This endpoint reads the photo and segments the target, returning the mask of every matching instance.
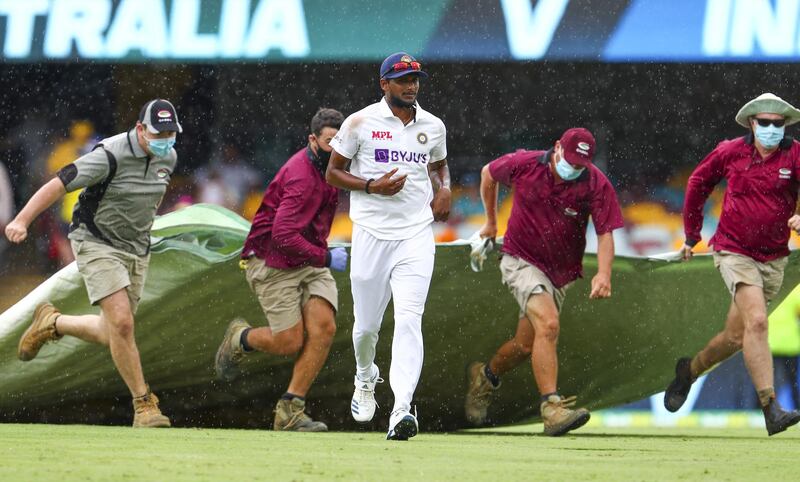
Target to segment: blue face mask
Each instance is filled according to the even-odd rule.
[[[764,127],[756,123],[754,132],[756,137],[763,147],[770,149],[779,145],[784,136],[785,126],[777,127],[772,124]]]
[[[163,158],[167,156],[174,145],[176,141],[175,136],[170,138],[158,139],[152,139],[146,138],[148,145],[149,149],[155,157]]]
[[[562,157],[557,162],[555,166],[556,171],[559,176],[564,180],[569,181],[577,179],[581,174],[584,170],[584,168],[576,169],[570,164]]]

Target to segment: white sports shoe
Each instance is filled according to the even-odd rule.
[[[375,366],[375,376],[371,379],[367,381],[359,380],[356,375],[354,382],[355,390],[351,402],[351,414],[355,421],[361,423],[367,423],[373,419],[377,404],[374,394],[375,392],[375,387],[377,383],[382,383],[384,380],[379,377],[379,371],[377,366]]]
[[[391,413],[389,428],[386,439],[404,441],[417,435],[419,429],[416,414],[416,408],[414,414],[411,414],[409,410],[405,409],[398,409]]]

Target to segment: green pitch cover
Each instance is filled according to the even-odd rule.
[[[238,266],[239,254],[250,225],[236,214],[214,206],[197,205],[155,220],[150,270],[136,319],[136,337],[147,381],[160,398],[162,409],[180,426],[271,427],[275,402],[288,386],[293,358],[255,353],[244,358],[242,376],[230,384],[214,380],[213,358],[229,320],[240,315],[256,326],[265,325],[264,317]],[[559,345],[559,388],[562,395],[577,395],[579,405],[592,409],[611,407],[660,392],[671,379],[676,358],[697,352],[721,326],[731,300],[709,256],[698,256],[687,264],[617,256],[612,279],[613,297],[607,300],[588,300],[589,282],[596,271],[596,256],[585,256],[585,276],[569,290],[562,315]],[[130,395],[113,366],[108,349],[69,337],[45,346],[35,360],[24,363],[16,359],[17,343],[39,301],[49,300],[66,314],[98,313],[90,304],[74,262],[54,275],[0,316],[0,420],[72,423],[131,423]],[[415,400],[423,430],[449,430],[467,427],[463,412],[466,364],[476,360],[487,361],[497,347],[515,332],[519,308],[501,282],[496,255],[492,254],[480,274],[470,271],[467,242],[437,245],[435,271],[423,321],[425,360]],[[308,412],[337,429],[355,429],[349,410],[355,366],[351,341],[353,317],[348,273],[334,273],[340,292],[340,311],[337,316],[338,329],[328,361],[308,395]],[[537,418],[539,399],[528,361],[505,376],[489,410],[489,424],[510,424]],[[376,359],[384,374],[389,372],[393,307],[389,304]],[[384,430],[393,400],[388,381],[377,388],[378,411],[369,428]],[[782,290],[773,307],[800,281],[798,252],[792,252]]]

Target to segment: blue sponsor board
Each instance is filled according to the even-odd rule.
[[[64,61],[150,62],[236,62],[380,61],[389,53],[400,50],[412,51],[425,61],[507,61],[570,60],[613,62],[665,61],[670,62],[763,61],[792,62],[800,59],[800,0],[402,0],[400,9],[395,0],[223,0],[0,0],[0,60],[7,62]]]
[[[797,25],[800,18],[800,0],[672,0],[668,2],[653,0],[635,0],[629,5],[608,41],[601,60],[613,61],[797,61],[800,57],[800,30]]]

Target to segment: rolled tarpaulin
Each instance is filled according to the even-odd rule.
[[[238,266],[239,254],[250,225],[236,214],[215,206],[199,205],[157,218],[154,226],[151,265],[136,319],[136,336],[147,381],[160,398],[162,409],[180,426],[271,427],[273,405],[287,387],[294,358],[253,353],[242,362],[242,375],[230,384],[214,380],[213,359],[228,322],[239,315],[258,327],[265,324],[264,317]],[[709,256],[699,256],[687,263],[620,257],[615,258],[611,300],[588,300],[589,281],[596,271],[596,256],[585,255],[585,276],[569,289],[562,314],[559,344],[559,391],[565,395],[577,395],[579,405],[592,409],[611,407],[661,392],[671,379],[676,358],[696,353],[721,327],[731,299]],[[90,304],[74,263],[51,277],[0,316],[0,420],[128,424],[131,419],[130,396],[116,371],[107,349],[68,337],[44,347],[35,360],[23,363],[16,359],[17,343],[39,301],[50,300],[65,314],[98,313]],[[469,243],[464,241],[437,245],[435,270],[423,320],[425,361],[415,400],[422,430],[451,430],[468,426],[463,415],[466,364],[474,360],[486,361],[501,343],[513,335],[518,319],[518,306],[501,282],[496,254],[489,255],[482,272],[474,273],[469,266]],[[348,273],[334,273],[340,294],[337,330],[330,356],[308,395],[308,411],[334,429],[357,428],[349,413],[355,365],[351,340],[353,317]],[[488,420],[489,424],[507,424],[537,419],[539,400],[528,361],[504,377],[502,387],[494,394]],[[389,374],[393,307],[388,307],[376,360],[383,373]],[[392,401],[389,382],[378,385],[376,397],[380,406],[370,428],[384,431]],[[797,251],[792,253],[775,307],[800,280]]]

